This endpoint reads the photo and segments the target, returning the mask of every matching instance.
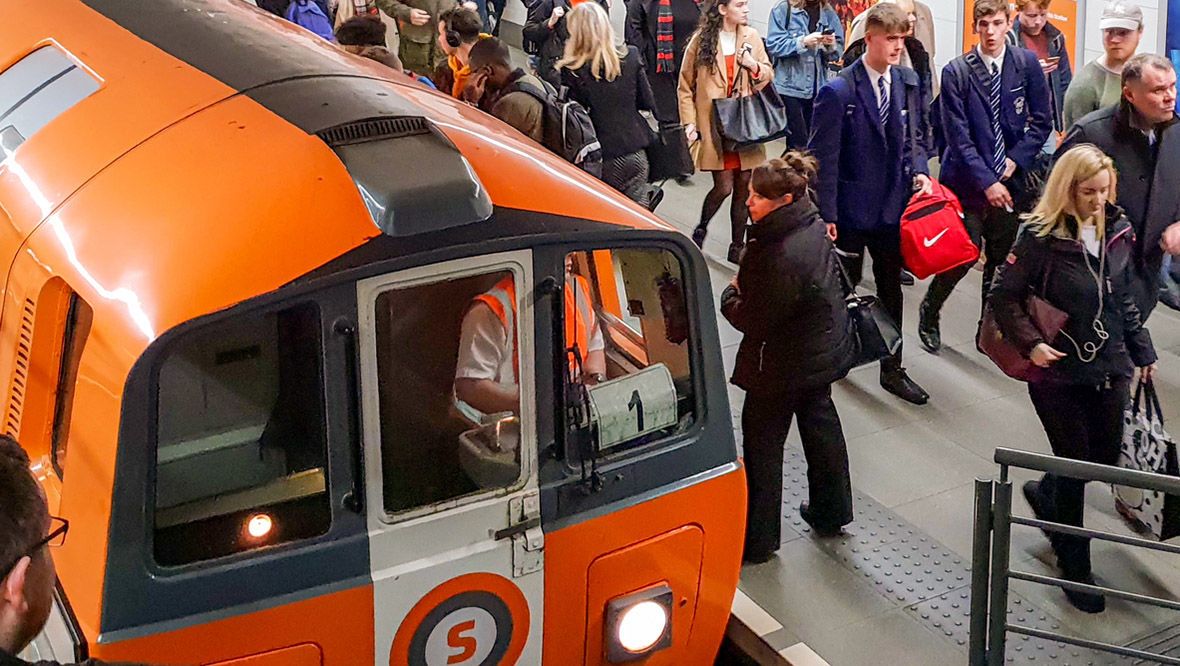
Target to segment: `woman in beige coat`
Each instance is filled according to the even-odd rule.
[[[745,202],[751,170],[765,160],[765,152],[760,144],[734,152],[725,150],[713,116],[713,100],[728,97],[732,89],[738,96],[749,96],[772,81],[773,71],[759,33],[748,25],[748,0],[709,0],[703,11],[700,25],[686,48],[679,81],[679,110],[689,143],[699,140],[696,162],[699,170],[712,172],[713,186],[704,200],[699,224],[692,234],[697,246],[703,246],[708,223],[726,199],[732,195],[731,206],[732,241],[728,254],[729,261],[737,263],[743,249],[748,210]]]

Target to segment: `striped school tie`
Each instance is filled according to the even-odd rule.
[[[879,116],[882,127],[886,127],[888,123],[889,109],[889,99],[883,75],[877,79],[877,84],[879,95]]]
[[[997,65],[994,61],[991,66],[990,105],[994,138],[993,168],[997,176],[1002,176],[1006,168],[1006,150],[1000,121],[1001,97],[1001,77]]]

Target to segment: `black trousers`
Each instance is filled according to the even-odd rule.
[[[1108,465],[1117,464],[1123,430],[1123,413],[1129,400],[1129,379],[1119,378],[1104,386],[1058,385],[1043,383],[1030,383],[1028,389],[1035,410],[1041,421],[1054,454],[1060,457]],[[1085,481],[1046,474],[1040,482],[1039,492],[1050,515],[1046,518],[1060,523],[1082,527],[1083,521]],[[1091,573],[1089,538],[1055,534],[1052,539],[1061,569],[1069,577],[1083,577]]]
[[[790,148],[806,148],[808,144],[814,102],[813,98],[803,99],[780,94],[786,108],[790,135],[787,142]]]
[[[982,245],[985,262],[982,289],[983,300],[986,301],[995,272],[1005,260],[1015,240],[1020,222],[1019,214],[990,206],[983,209],[968,209],[964,211],[964,223],[967,231],[973,242],[978,246]],[[933,279],[926,295],[925,300],[932,313],[937,314],[958,283],[966,276],[972,265],[968,264],[937,275]]]
[[[841,256],[841,261],[853,285],[858,285],[862,277],[865,251],[872,255],[874,277],[876,285],[876,294],[885,310],[894,320],[901,330],[903,314],[903,299],[901,281],[901,273],[903,266],[900,247],[900,226],[896,226],[877,230],[865,231],[839,229],[835,246],[843,253],[856,256]],[[900,363],[901,353],[900,348],[897,355],[890,363]]]
[[[672,74],[647,74],[652,89],[656,105],[654,115],[661,126],[674,126],[680,124],[678,93],[679,72]]]
[[[785,395],[778,392],[751,391],[747,394],[742,413],[743,443],[748,488],[745,551],[746,555],[760,555],[776,551],[780,545],[781,533],[784,447],[793,419],[797,417],[808,469],[809,503],[816,520],[826,526],[839,527],[852,521],[853,509],[847,452],[838,413],[832,400],[830,386]]]

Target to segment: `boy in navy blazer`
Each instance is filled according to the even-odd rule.
[[[1004,261],[1015,239],[1022,211],[1014,200],[1015,189],[1024,171],[1032,170],[1053,126],[1048,87],[1035,52],[1006,43],[1012,20],[1007,0],[976,0],[973,12],[974,29],[980,40],[976,48],[950,62],[943,70],[940,110],[947,145],[942,158],[941,181],[957,195],[963,204],[966,229],[977,246],[982,244],[985,260],[982,290],[985,300],[996,268]],[[956,284],[967,274],[970,264],[935,276],[919,309],[919,339],[928,350],[935,353],[941,346],[939,323],[940,310]],[[1036,201],[1027,201],[1024,206],[1030,208]]]
[[[921,138],[926,135],[920,83],[915,71],[898,65],[909,29],[908,15],[894,3],[880,3],[869,10],[866,19],[864,55],[821,88],[816,99],[809,149],[820,160],[817,187],[820,210],[854,284],[860,281],[865,250],[872,255],[877,294],[883,306],[900,328],[902,316],[900,217],[914,190],[930,190],[926,152]],[[930,396],[908,376],[901,364],[901,350],[894,357],[882,359],[880,381],[886,390],[914,404],[925,404]]]

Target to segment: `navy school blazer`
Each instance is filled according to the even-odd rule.
[[[984,191],[999,180],[992,167],[994,137],[990,107],[990,73],[976,49],[951,61],[943,70],[939,107],[946,145],[942,160],[941,181],[953,191],[967,207],[981,208],[988,206]],[[1034,51],[1008,45],[1001,72],[1001,114],[1000,123],[1007,155],[1022,169],[1031,168],[1053,128],[1048,87]]]
[[[926,136],[925,116],[919,109],[922,97],[919,78],[911,68],[893,66],[890,94],[891,109],[886,128],[880,124],[877,99],[863,61],[859,59],[827,82],[818,92],[813,112],[809,148],[819,161],[817,190],[821,215],[826,221],[847,229],[868,230],[896,226],[912,194],[912,179],[915,174],[928,174],[928,158],[920,138]]]

